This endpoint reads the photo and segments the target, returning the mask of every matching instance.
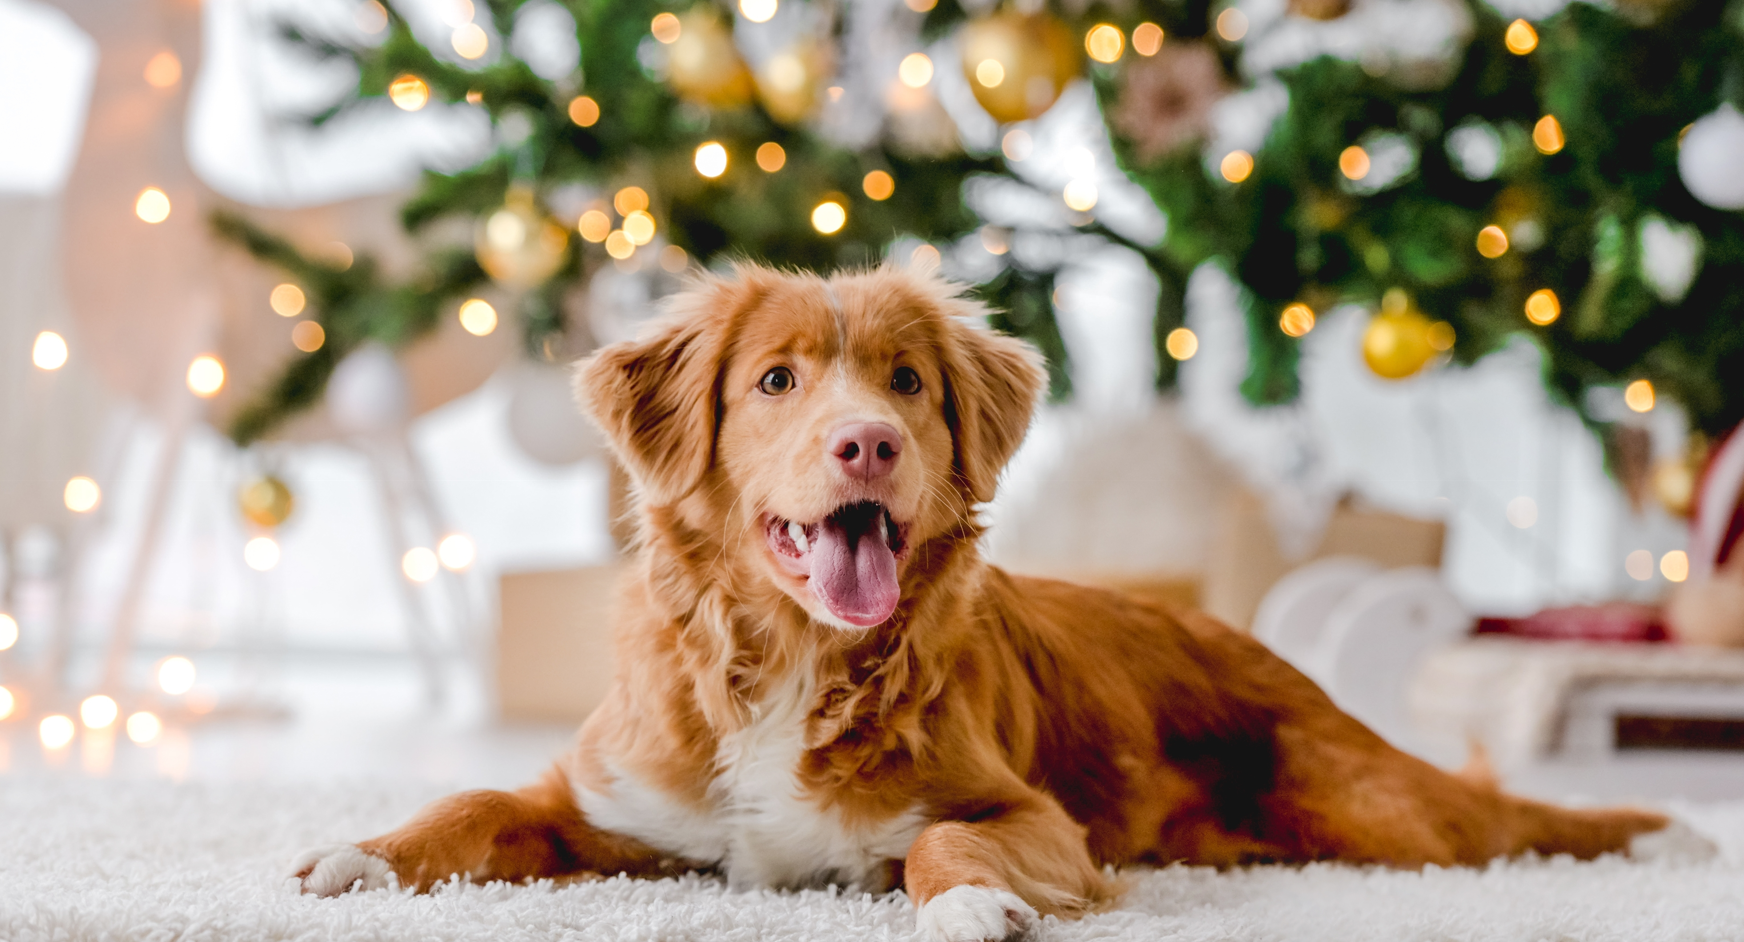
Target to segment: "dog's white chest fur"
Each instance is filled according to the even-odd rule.
[[[871,889],[884,889],[886,860],[902,859],[927,822],[917,809],[865,827],[846,828],[839,811],[824,808],[802,792],[796,773],[803,754],[807,715],[812,702],[812,685],[798,680],[770,693],[754,707],[752,720],[743,730],[722,739],[717,756],[718,774],[709,787],[710,807],[701,810],[661,793],[623,769],[612,769],[616,777],[608,794],[581,789],[577,798],[592,825],[635,837],[669,854],[721,864],[734,887],[766,886],[795,887],[834,883]]]

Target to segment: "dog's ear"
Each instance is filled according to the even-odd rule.
[[[700,288],[679,299],[670,314],[646,337],[605,347],[577,365],[575,379],[577,397],[583,409],[606,433],[618,458],[654,504],[667,506],[685,497],[699,485],[712,463],[719,416],[719,378],[723,367],[725,319],[708,307],[714,292]]]
[[[974,502],[992,501],[1000,473],[1026,435],[1037,401],[1047,383],[1043,357],[1029,343],[957,321],[951,325],[949,341],[943,345],[947,389],[946,416],[955,441],[957,470]]]

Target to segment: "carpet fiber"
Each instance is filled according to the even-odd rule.
[[[821,892],[736,894],[710,878],[530,886],[450,887],[424,897],[381,891],[331,900],[301,897],[284,874],[290,857],[309,845],[368,836],[398,824],[438,789],[359,787],[211,786],[26,777],[0,780],[0,939],[11,941],[103,939],[198,940],[320,939],[447,940],[806,940],[915,938],[913,909],[901,894],[878,897]],[[1440,940],[1734,940],[1744,937],[1744,804],[1677,806],[1679,815],[1719,843],[1720,856],[1704,862],[1526,860],[1474,870],[1399,872],[1339,866],[1263,867],[1226,873],[1181,867],[1128,872],[1130,888],[1116,909],[1075,922],[1045,921],[1037,936],[1045,940],[1270,940],[1342,942]]]

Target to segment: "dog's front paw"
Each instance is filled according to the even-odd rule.
[[[918,911],[918,926],[930,942],[999,942],[1024,935],[1039,919],[1036,910],[1010,891],[960,884],[928,900]]]
[[[1712,859],[1718,855],[1719,849],[1715,843],[1682,820],[1674,819],[1662,830],[1635,835],[1631,840],[1628,849],[1629,856],[1643,860],[1654,860],[1672,863],[1698,863]]]
[[[336,844],[305,851],[292,862],[293,875],[299,879],[302,892],[325,897],[335,896],[351,890],[373,890],[397,885],[397,880],[388,861],[374,856],[351,844]]]

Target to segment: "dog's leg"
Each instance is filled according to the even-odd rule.
[[[1085,831],[1053,799],[1036,792],[1015,803],[1004,803],[1001,813],[971,821],[941,821],[926,828],[911,846],[905,865],[906,890],[918,909],[918,924],[931,942],[983,942],[1019,936],[1042,914],[1076,915],[1108,895],[1108,887],[1086,849]]]
[[[292,866],[304,892],[331,897],[355,888],[368,890],[389,886],[391,882],[422,892],[456,874],[477,883],[493,880],[517,881],[584,873],[650,875],[674,869],[676,864],[638,841],[589,826],[576,803],[566,775],[554,767],[536,784],[515,792],[465,791],[431,803],[399,830],[353,845],[335,845],[304,853]]]

